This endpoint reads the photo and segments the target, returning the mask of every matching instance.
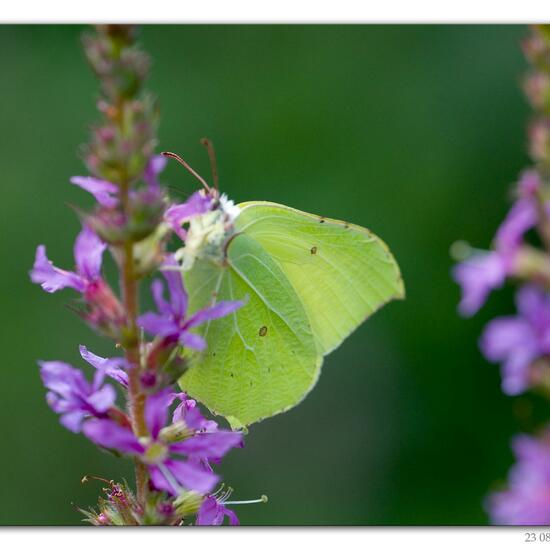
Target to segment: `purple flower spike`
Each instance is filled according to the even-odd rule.
[[[462,286],[462,298],[458,308],[461,315],[466,316],[470,316],[476,313],[485,302],[489,294],[492,290],[500,287],[504,284],[509,268],[509,263],[506,258],[496,252],[489,252],[485,253],[479,253],[455,266],[452,273],[454,280]]]
[[[91,416],[101,418],[105,417],[107,412],[114,404],[116,397],[115,389],[109,385],[102,385],[106,372],[102,369],[97,369],[91,385],[84,377],[82,372],[68,364],[57,361],[48,361],[46,362],[39,362],[41,377],[45,386],[49,391],[47,395],[47,401],[53,411],[61,415],[60,420],[61,424],[71,431],[79,432],[84,419]]]
[[[206,213],[212,208],[212,198],[201,190],[192,194],[187,201],[181,204],[171,206],[165,213],[164,218],[166,222],[170,225],[175,233],[183,240],[185,240],[186,232],[182,225],[190,220],[194,216]]]
[[[91,229],[85,226],[76,239],[74,249],[74,255],[76,263],[76,272],[65,271],[54,266],[47,256],[45,246],[41,244],[37,249],[34,265],[30,275],[32,282],[40,284],[45,291],[52,293],[67,287],[72,288],[81,293],[85,293],[89,286],[100,279],[102,256],[106,246]]]
[[[208,496],[202,503],[197,515],[196,525],[203,526],[218,526],[223,524],[225,515],[229,518],[230,525],[235,526],[240,525],[237,515],[233,511],[226,508],[222,501],[217,500],[214,496]]]
[[[516,298],[519,315],[496,318],[488,324],[480,340],[480,346],[483,353],[489,361],[502,363],[502,386],[503,392],[509,395],[516,395],[528,389],[530,382],[530,366],[537,358],[550,353],[550,296],[534,286],[526,286],[519,290]]]
[[[69,180],[74,184],[91,193],[99,204],[107,208],[114,208],[118,205],[119,201],[116,196],[119,190],[117,186],[111,182],[93,177],[75,176]]]
[[[539,438],[523,435],[515,437],[512,445],[517,462],[510,470],[507,489],[492,494],[487,501],[487,507],[493,524],[502,525],[550,525],[550,435],[548,431]]]
[[[223,317],[233,312],[245,303],[241,301],[222,301],[211,307],[200,310],[192,316],[187,318],[188,297],[183,285],[181,272],[169,269],[177,265],[175,258],[169,257],[165,264],[168,269],[162,271],[171,295],[169,304],[164,298],[160,281],[155,281],[152,286],[152,291],[159,313],[147,312],[138,318],[138,325],[149,333],[173,342],[179,342],[180,345],[201,351],[207,346],[203,338],[196,334],[190,332],[191,329],[207,321]]]
[[[179,407],[177,424],[183,424],[189,433],[184,439],[174,442],[162,436],[170,406],[175,399],[182,399],[186,395],[173,393],[167,388],[156,394],[147,397],[145,405],[145,418],[150,437],[137,439],[129,427],[123,427],[111,420],[91,420],[84,423],[83,431],[86,436],[98,445],[117,450],[123,453],[137,455],[148,467],[153,485],[159,490],[165,491],[174,496],[178,496],[182,488],[205,494],[212,490],[219,477],[213,473],[208,463],[209,459],[217,460],[227,453],[231,448],[241,446],[242,435],[237,432],[219,430],[215,423],[210,424],[202,417],[197,407],[187,404],[193,412],[188,423],[187,414]],[[203,429],[207,425],[213,430],[208,432]]]

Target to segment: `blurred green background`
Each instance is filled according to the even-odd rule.
[[[509,186],[528,161],[525,151],[525,125],[529,112],[519,86],[526,66],[519,46],[527,28],[505,26],[151,26],[142,28],[141,41],[155,60],[149,87],[159,97],[161,108],[160,149],[180,152],[201,174],[209,175],[208,159],[198,140],[208,135],[215,142],[223,190],[236,200],[264,199],[367,226],[389,243],[401,266],[408,292],[407,301],[387,305],[326,360],[318,386],[298,408],[252,427],[244,449],[231,452],[221,469],[226,481],[235,488],[235,500],[269,495],[269,504],[239,508],[242,524],[393,525],[486,524],[482,498],[505,475],[512,461],[508,443],[513,433],[537,423],[538,404],[501,395],[498,368],[483,361],[476,344],[485,321],[512,308],[510,289],[491,297],[488,306],[473,320],[461,320],[456,313],[459,290],[449,277],[451,243],[462,238],[486,248],[507,208]],[[80,485],[84,473],[116,478],[132,475],[125,463],[99,451],[83,438],[64,430],[46,404],[35,360],[60,359],[82,366],[76,347],[83,342],[98,354],[113,354],[108,344],[94,335],[64,307],[72,298],[71,290],[49,296],[27,279],[37,244],[46,243],[50,257],[59,266],[72,267],[72,242],[80,226],[68,204],[91,205],[90,196],[67,183],[70,176],[85,173],[76,148],[87,139],[89,125],[95,120],[97,85],[79,49],[80,26],[1,26],[0,31],[0,105],[2,198],[0,203],[2,360],[0,420],[0,524],[74,525],[81,521],[70,502],[85,506],[95,503],[100,484]],[[177,164],[170,164],[163,179],[176,193],[188,194],[197,185]]]

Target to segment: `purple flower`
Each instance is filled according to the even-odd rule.
[[[201,350],[205,349],[206,343],[203,338],[196,334],[190,332],[191,329],[207,321],[223,317],[233,312],[243,305],[243,301],[222,301],[211,307],[200,310],[190,317],[187,317],[188,297],[183,285],[182,274],[177,270],[169,269],[177,266],[177,262],[171,256],[165,263],[166,268],[163,272],[170,294],[170,303],[166,302],[163,296],[163,286],[160,280],[155,280],[152,285],[152,293],[159,313],[147,312],[138,318],[138,325],[149,333],[190,348]]]
[[[500,492],[493,493],[487,500],[487,507],[493,524],[502,525],[550,525],[550,434],[548,430],[540,439],[525,435],[515,436],[512,445],[517,462],[510,470],[508,480],[508,488]]]
[[[476,313],[484,303],[492,290],[501,287],[504,283],[509,270],[509,263],[505,257],[496,252],[489,252],[485,253],[478,253],[466,260],[456,265],[453,269],[453,278],[461,285],[462,291],[462,297],[458,308],[461,315],[466,316],[470,316]]]
[[[197,515],[196,525],[203,526],[217,526],[222,525],[225,516],[229,517],[230,525],[235,526],[240,525],[237,515],[233,511],[226,508],[222,500],[218,500],[213,496],[208,496],[202,503]]]
[[[476,313],[485,302],[490,292],[495,289],[502,287],[507,277],[513,274],[517,255],[522,245],[525,233],[534,227],[538,220],[537,200],[535,195],[540,185],[540,180],[536,171],[523,171],[517,186],[519,199],[515,202],[497,231],[494,242],[495,250],[490,252],[479,252],[456,266],[453,270],[453,278],[462,286],[462,297],[459,307],[459,312],[464,316],[470,316]]]
[[[175,233],[184,241],[187,233],[182,226],[185,223],[190,221],[194,216],[206,213],[211,209],[213,202],[213,198],[201,190],[194,193],[189,197],[187,201],[181,204],[171,206],[164,214],[164,219],[172,228]]]
[[[54,266],[47,256],[45,247],[41,245],[37,248],[36,257],[30,276],[33,282],[40,283],[43,289],[51,293],[67,287],[72,288],[83,295],[87,309],[80,314],[92,327],[100,329],[115,338],[119,338],[119,328],[125,324],[125,312],[120,302],[101,275],[102,256],[106,246],[89,227],[85,226],[75,240],[74,253],[76,265],[76,271],[65,271]]]
[[[155,488],[177,496],[182,488],[196,491],[203,494],[209,492],[217,482],[218,476],[212,472],[208,464],[209,459],[219,459],[232,448],[240,445],[242,440],[241,433],[221,430],[209,425],[211,429],[206,431],[204,427],[208,425],[197,407],[190,404],[186,407],[180,408],[177,423],[165,428],[169,408],[176,397],[185,401],[185,395],[172,393],[169,388],[147,398],[145,406],[145,420],[150,436],[138,439],[129,428],[121,426],[111,420],[91,420],[83,424],[83,431],[87,437],[97,444],[107,448],[115,449],[123,453],[137,455],[148,467],[151,481]],[[178,440],[173,443],[169,435],[174,429]]]
[[[519,289],[516,299],[519,315],[496,318],[488,324],[480,340],[480,346],[483,353],[488,360],[502,363],[502,388],[504,393],[511,395],[516,395],[526,390],[530,383],[530,367],[534,360],[543,355],[550,353],[550,296],[534,286],[527,286]]]
[[[87,381],[81,371],[64,362],[54,361],[39,362],[41,378],[45,386],[49,391],[46,396],[49,406],[57,413],[61,414],[60,423],[72,432],[79,432],[84,419],[91,416],[101,418],[106,417],[106,413],[114,404],[116,397],[116,393],[113,387],[109,385],[103,385],[104,378],[107,373],[104,367],[98,368],[95,373],[91,384]]]
[[[77,237],[74,248],[74,256],[76,264],[76,272],[62,270],[54,266],[51,261],[47,258],[45,245],[38,246],[34,264],[30,275],[32,282],[40,284],[45,291],[52,293],[64,288],[69,287],[84,294],[90,286],[101,278],[100,274],[102,262],[102,256],[106,246],[92,230],[85,226]]]

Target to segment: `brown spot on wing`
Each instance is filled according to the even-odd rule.
[[[259,330],[259,336],[262,337],[266,335],[267,333],[267,326],[262,326]]]
[[[317,248],[318,247],[314,246],[310,249],[311,254],[314,255],[317,253]]]

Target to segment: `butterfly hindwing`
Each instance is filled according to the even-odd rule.
[[[246,304],[235,313],[202,326],[198,331],[207,341],[208,346],[206,352],[190,354],[191,367],[180,380],[182,388],[209,407],[213,412],[227,416],[234,428],[249,424],[284,411],[300,402],[317,380],[321,364],[307,315],[295,291],[285,275],[259,244],[245,234],[234,239],[228,250],[228,267],[222,268],[203,260],[198,260],[193,268],[184,278],[190,293],[190,310],[196,310],[215,300],[246,300]]]

